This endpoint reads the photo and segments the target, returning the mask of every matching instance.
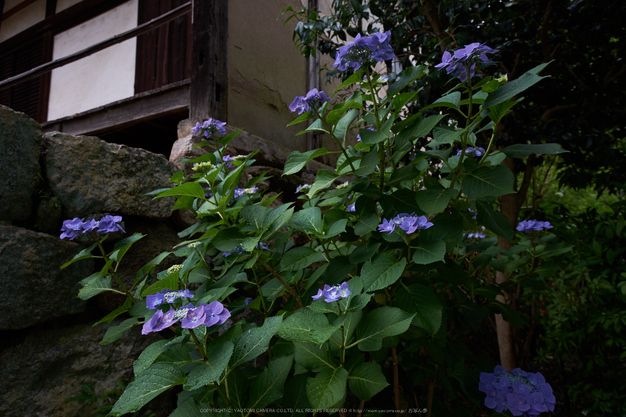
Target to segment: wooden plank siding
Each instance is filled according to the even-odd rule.
[[[138,37],[137,38],[136,72],[135,79],[135,94],[141,93],[159,88],[169,84],[185,80],[190,78],[192,29],[191,24],[191,12]],[[138,25],[147,22],[187,2],[186,0],[139,0]]]

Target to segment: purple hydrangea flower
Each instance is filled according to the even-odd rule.
[[[145,335],[152,332],[157,332],[169,327],[176,323],[180,319],[176,315],[176,310],[172,308],[166,313],[161,310],[157,310],[152,317],[152,318],[145,322],[142,330],[142,334]]]
[[[300,184],[296,189],[296,193],[298,193],[303,192],[303,193],[308,191],[309,189],[310,191],[311,185],[309,184]]]
[[[314,88],[307,93],[306,96],[297,96],[294,100],[289,106],[290,111],[293,112],[298,111],[298,114],[301,114],[311,109],[311,107],[316,107],[326,102],[332,101],[332,99],[328,97],[324,91],[319,91]]]
[[[347,212],[355,212],[356,210],[355,206],[355,202],[352,203],[347,206]]]
[[[258,187],[254,186],[255,187],[247,188],[243,189],[238,187],[235,189],[234,196],[235,199],[245,194],[253,194],[257,192],[258,192]]]
[[[314,296],[311,297],[315,300],[318,300],[324,297],[324,301],[328,303],[336,301],[349,297],[351,292],[346,281],[340,285],[331,286],[325,285],[323,289],[318,290],[318,293]]]
[[[214,301],[207,305],[203,303],[205,318],[204,325],[208,327],[215,325],[219,325],[224,323],[231,315],[229,311],[218,301]]]
[[[125,232],[119,223],[122,221],[122,217],[118,216],[106,215],[99,221],[98,228],[98,233],[112,233],[118,231]]]
[[[247,297],[244,299],[243,306],[246,306],[250,304],[253,300],[253,298],[249,297]]]
[[[94,219],[91,219],[83,223],[82,228],[84,231],[85,232],[89,232],[93,231],[99,227],[99,222]]]
[[[394,230],[396,225],[392,220],[383,219],[383,221],[378,227],[378,231],[381,232],[387,232],[387,234],[391,234]]]
[[[486,63],[490,62],[486,55],[497,52],[496,50],[492,49],[487,46],[480,43],[471,43],[462,48],[457,50],[452,54],[447,51],[444,52],[441,63],[435,66],[435,68],[441,69],[445,68],[447,73],[459,78],[462,82],[468,80],[468,70],[469,72],[469,77],[473,77],[475,74],[475,69],[476,63]]]
[[[482,239],[486,237],[483,233],[477,232],[466,233],[466,238],[471,239]]]
[[[237,253],[240,255],[245,254],[245,252],[240,244],[233,249],[234,250],[228,251],[224,251],[223,254],[226,257],[230,256],[231,254],[236,252]]]
[[[339,48],[336,55],[336,60],[334,64],[340,71],[345,71],[349,68],[357,70],[363,65],[368,62],[376,62],[393,59],[395,55],[390,45],[391,32],[388,31],[384,33],[376,33],[367,37],[362,37],[358,33],[353,42]]]
[[[467,155],[472,155],[476,157],[482,157],[485,152],[484,148],[478,147],[469,147],[465,149],[466,156]],[[461,155],[462,151],[463,150],[459,150],[456,154],[457,157]]]
[[[497,365],[492,373],[481,372],[480,377],[479,390],[486,394],[484,405],[500,413],[508,409],[514,416],[537,416],[543,412],[554,411],[556,401],[551,388],[541,373],[528,373],[518,368],[511,372]]]
[[[400,214],[391,220],[408,234],[412,234],[419,229],[425,229],[430,228],[434,224],[431,222],[429,222],[426,216],[421,216],[402,214]]]
[[[526,220],[520,222],[517,227],[516,230],[527,233],[530,233],[534,231],[540,231],[546,229],[550,229],[554,227],[547,221],[530,220]]]
[[[226,167],[229,168],[232,166],[232,163],[230,163],[235,161],[235,158],[229,155],[224,155],[222,158],[223,162],[224,162]]]
[[[146,307],[149,309],[153,309],[157,308],[161,304],[165,303],[172,304],[176,299],[183,298],[193,298],[193,295],[191,291],[187,289],[183,290],[173,291],[169,289],[165,289],[160,292],[155,294],[149,295],[146,298]]]
[[[83,233],[83,226],[84,220],[79,218],[75,218],[73,219],[64,221],[61,230],[63,232],[60,236],[61,239],[69,238],[71,240],[75,239],[79,235]]]
[[[216,119],[209,118],[209,119],[203,122],[202,125],[199,121],[192,129],[192,134],[197,135],[202,132],[203,136],[209,138],[213,133],[218,132],[223,135],[227,132],[225,128],[226,122],[221,122]]]

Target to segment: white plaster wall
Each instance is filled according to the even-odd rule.
[[[51,79],[48,120],[53,120],[85,111],[134,95],[136,38],[133,38],[72,63],[53,70],[51,75]],[[138,12],[138,0],[131,0],[111,10],[66,31],[58,34],[54,37],[53,59],[61,58],[137,26]]]
[[[2,22],[0,30],[0,42],[6,40],[28,28],[45,19],[46,5],[46,0],[39,0],[34,3],[21,10],[4,21]],[[17,0],[6,0],[3,10],[5,12],[10,10],[22,1]]]
[[[56,11],[56,13],[60,13],[59,12],[68,8],[76,4],[81,2],[83,0],[57,0]]]

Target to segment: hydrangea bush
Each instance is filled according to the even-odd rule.
[[[541,262],[553,255],[544,249],[556,236],[546,233],[547,224],[520,225],[518,234],[497,207],[497,197],[513,192],[514,177],[501,163],[504,158],[563,152],[557,145],[517,145],[495,150],[493,143],[498,123],[520,99],[519,94],[541,80],[542,64],[512,82],[478,74],[494,50],[476,43],[446,54],[434,70],[444,69],[452,76],[450,92],[410,116],[405,107],[419,94],[410,85],[432,70],[425,64],[384,76],[372,71],[373,63],[394,58],[388,32],[360,37],[339,49],[335,67],[352,73],[335,91],[351,94],[341,102],[316,89],[296,98],[289,108],[298,114],[292,124],[312,121],[302,133],[319,130],[339,146],[335,166],[317,172],[314,182],[297,187],[296,201],[278,205],[258,187],[263,175],[242,184],[243,173],[254,163],[254,155],[225,156],[225,147],[239,132],[225,135],[223,121],[211,120],[195,125],[194,134],[208,139],[215,150],[190,161],[196,172],[187,178],[181,171],[173,176],[174,188],[154,191],[156,198],[177,196],[174,208],[191,210],[199,221],[179,234],[188,240],[171,251],[185,261],[156,274],[157,266],[170,252],[164,252],[141,269],[129,289],[115,276],[116,267],[130,246],[143,237],[139,233],[117,243],[109,255],[102,250],[101,238],[69,263],[89,257],[97,245],[106,266],[84,281],[79,296],[85,300],[105,291],[117,291],[127,296],[125,304],[100,321],[108,323],[122,315],[131,317],[109,328],[102,343],[113,342],[134,326],[141,326],[143,334],[157,332],[165,338],[149,346],[134,363],[135,378],[112,410],[112,416],[134,412],[160,393],[181,385],[176,416],[199,415],[199,410],[214,407],[245,416],[270,407],[288,409],[295,415],[307,415],[310,410],[363,409],[366,403],[399,409],[405,404],[432,406],[436,383],[453,399],[460,392],[476,391],[478,373],[467,368],[465,353],[454,340],[476,328],[483,319],[496,312],[515,321],[514,311],[496,299],[504,288],[492,281],[490,270],[525,270],[530,276]],[[480,376],[480,389],[488,395],[485,405],[496,410],[533,415],[554,408],[555,400],[540,374],[507,373],[496,367],[496,374]],[[333,153],[323,148],[290,154],[283,175],[297,175],[311,159]],[[93,224],[75,219],[64,224],[64,238],[97,229]],[[496,244],[498,236],[517,242],[509,253],[498,249]],[[110,232],[117,229],[107,223],[100,230]],[[361,141],[352,142],[353,129]],[[400,383],[408,388],[401,394]]]

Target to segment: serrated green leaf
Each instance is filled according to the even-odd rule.
[[[412,284],[407,287],[401,286],[396,293],[396,302],[397,306],[410,313],[415,313],[412,323],[417,326],[423,329],[432,336],[439,330],[442,322],[442,314],[443,308],[441,303],[434,291],[429,287],[419,284]]]
[[[308,162],[315,158],[328,154],[330,152],[325,148],[319,148],[302,153],[298,151],[293,151],[288,157],[285,163],[283,175],[290,175],[295,174],[299,172],[305,167]]]
[[[246,205],[240,212],[240,215],[245,219],[248,224],[255,228],[255,230],[259,230],[263,229],[264,220],[268,210],[264,207],[256,204]]]
[[[320,345],[329,339],[339,326],[329,324],[328,320],[324,314],[315,312],[309,309],[305,308],[299,310],[284,320],[278,333],[283,339],[298,342],[311,342]]]
[[[185,375],[181,369],[173,365],[165,363],[155,363],[136,377],[135,381],[129,384],[125,391],[115,404],[111,412],[112,416],[117,416],[137,411],[151,400],[163,392],[172,387],[181,383]]]
[[[247,236],[243,233],[236,227],[232,227],[220,230],[212,241],[213,245],[220,251],[229,251],[233,249],[238,245],[240,245]]]
[[[348,372],[345,368],[340,367],[335,369],[324,369],[314,378],[309,378],[307,381],[306,391],[309,402],[313,408],[318,410],[330,408],[339,402],[346,395],[346,387]]]
[[[353,343],[358,345],[359,349],[363,351],[375,351],[382,349],[382,341],[384,337],[395,336],[404,333],[408,328],[415,314],[408,314],[398,308],[393,307],[383,306],[372,311],[363,317],[356,329],[356,342]]]
[[[292,249],[283,255],[280,260],[280,271],[297,271],[305,268],[315,262],[323,261],[325,258],[323,252],[318,252],[311,248],[303,246],[304,247],[297,247]]]
[[[383,252],[364,264],[362,268],[361,275],[363,286],[366,292],[370,292],[385,288],[395,283],[403,273],[406,266],[406,258],[403,258],[398,261],[390,252]]]
[[[154,198],[159,198],[171,196],[188,196],[203,199],[205,195],[205,191],[199,183],[193,182],[188,182],[162,192]]]
[[[160,340],[155,342],[143,350],[143,351],[133,365],[134,374],[136,376],[145,370],[154,363],[154,362],[163,351],[163,347],[171,341],[169,340]]]
[[[251,409],[262,409],[271,403],[279,399],[283,396],[283,391],[286,379],[292,366],[293,356],[283,356],[274,358],[268,363],[268,367],[264,370],[251,383],[249,399],[248,402]]]
[[[503,237],[508,240],[512,240],[514,237],[514,229],[507,217],[503,213],[494,211],[491,204],[481,201],[476,201],[477,213],[477,222],[498,235]]]
[[[425,265],[440,261],[443,261],[446,253],[446,244],[442,239],[429,241],[420,242],[420,246],[414,249],[412,260],[418,264]]]
[[[231,367],[237,367],[242,364],[255,358],[268,349],[270,340],[280,328],[282,321],[282,316],[271,317],[266,319],[262,327],[249,329],[234,339],[235,346],[233,354],[231,358]]]
[[[111,326],[108,328],[100,344],[101,345],[105,345],[121,339],[123,335],[135,325],[140,321],[136,318],[125,319],[120,325]]]
[[[546,144],[515,144],[502,149],[503,153],[512,158],[517,158],[524,159],[532,154],[541,155],[555,155],[570,152],[565,150],[564,150],[560,144],[552,143],[548,143]]]
[[[503,85],[495,91],[489,94],[484,103],[484,107],[487,108],[494,106],[514,97],[515,96],[529,88],[545,77],[536,75],[548,65],[548,63],[544,63],[528,71],[518,78]]]
[[[320,372],[325,369],[335,369],[333,356],[328,347],[328,343],[321,345],[314,343],[294,342],[295,350],[295,361],[304,368],[314,372]]]
[[[467,174],[463,179],[462,186],[462,190],[470,199],[474,200],[485,197],[496,197],[512,193],[514,192],[513,187],[514,178],[511,170],[504,166],[500,165],[496,166],[481,167]]]
[[[446,188],[441,189],[430,189],[419,191],[417,192],[416,199],[418,206],[428,215],[436,214],[446,209],[451,199],[456,197],[458,194],[458,190]]]
[[[219,339],[208,344],[206,353],[207,360],[193,368],[186,379],[184,386],[185,390],[193,391],[213,382],[219,381],[222,374],[226,368],[234,350],[234,345],[227,341],[220,341]]]
[[[368,401],[376,394],[389,385],[387,382],[379,364],[368,362],[363,362],[353,369],[348,377],[348,381],[351,392],[363,401]]]
[[[302,210],[295,212],[292,216],[290,222],[297,228],[310,233],[322,233],[323,225],[321,213],[321,209],[318,207],[309,207]]]
[[[112,290],[111,280],[111,276],[108,275],[96,276],[82,287],[80,290],[77,297],[83,300],[87,300],[102,292]]]
[[[89,247],[82,250],[69,261],[64,264],[60,267],[60,269],[64,269],[68,266],[79,260],[91,258],[95,258],[96,256],[91,255],[91,251],[97,246],[97,243],[95,243],[90,246]]]

